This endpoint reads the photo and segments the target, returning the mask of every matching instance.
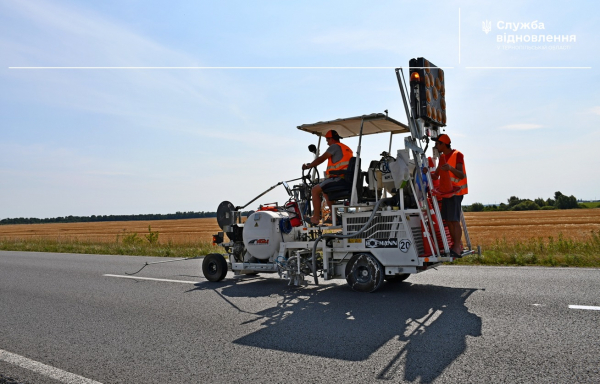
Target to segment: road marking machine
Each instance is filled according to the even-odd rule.
[[[432,168],[439,155],[434,148],[431,158],[426,155],[430,140],[439,136],[446,124],[445,82],[444,71],[422,57],[409,61],[410,87],[406,85],[402,68],[395,70],[409,126],[390,118],[386,112],[301,125],[298,129],[318,136],[318,146],[308,146],[315,157],[319,156],[321,139],[330,130],[335,130],[341,138],[358,137],[358,147],[345,172],[342,185],[327,194],[333,205],[332,226],[312,225],[309,220],[311,213],[311,188],[320,181],[314,169],[298,179],[279,182],[243,206],[236,206],[225,200],[217,209],[217,221],[223,231],[213,236],[213,242],[226,249],[226,255],[216,253],[205,256],[202,267],[204,275],[209,281],[221,281],[230,269],[236,275],[264,273],[276,273],[294,286],[306,285],[306,276],[311,276],[317,285],[320,277],[325,280],[345,278],[354,291],[373,292],[385,282],[401,282],[414,273],[422,272],[442,263],[473,253],[464,217],[461,212],[461,222],[467,244],[461,254],[451,253],[451,239],[448,228],[441,219],[439,195],[432,179]],[[389,134],[389,145],[378,160],[370,161],[365,171],[362,167],[361,148],[363,137],[375,134]],[[290,199],[284,204],[263,204],[243,222],[241,212],[260,197],[280,185],[286,189]],[[403,134],[403,147],[392,154],[392,138]],[[295,186],[287,184],[299,181]]]

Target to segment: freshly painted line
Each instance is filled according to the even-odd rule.
[[[122,278],[138,280],[148,280],[152,281],[171,282],[179,283],[192,284],[196,284],[200,282],[196,281],[189,281],[177,280],[169,279],[149,278],[145,277],[127,276],[121,275],[105,274],[102,276],[111,277]]]
[[[101,383],[54,367],[38,362],[16,354],[5,351],[0,349],[0,360],[24,368],[67,384],[101,384]]]
[[[569,267],[557,267],[535,266],[492,266],[480,265],[476,266],[472,265],[442,265],[435,268],[467,268],[500,269],[520,269],[525,270],[529,269],[538,270],[560,270],[583,271],[593,271],[597,272],[600,271],[600,268]],[[138,257],[136,256],[130,256],[133,257]]]
[[[598,306],[591,306],[573,305],[569,305],[569,308],[572,309],[577,309],[592,310],[596,310],[600,311],[600,307]]]

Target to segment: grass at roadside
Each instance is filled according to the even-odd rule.
[[[458,260],[453,264],[470,265],[527,265],[550,266],[600,267],[600,231],[592,231],[587,238],[580,240],[567,239],[560,235],[556,239],[552,237],[542,238],[532,238],[526,241],[516,240],[509,241],[505,238],[483,247],[481,256],[474,254]],[[84,241],[72,238],[59,238],[54,240],[41,238],[30,238],[26,239],[12,238],[0,238],[0,250],[70,253],[124,255],[168,257],[191,257],[213,253],[224,253],[224,249],[202,241],[191,243],[152,243],[135,239],[131,241],[102,242]]]
[[[37,238],[20,239],[18,238],[0,238],[0,250],[15,251],[47,252],[64,253],[96,254],[119,255],[149,256],[166,257],[190,257],[209,254],[210,253],[224,253],[223,247],[214,246],[208,242],[186,243],[188,244],[174,243],[161,244],[157,243],[153,244],[142,242],[125,243],[119,242],[110,243],[106,242],[100,242],[82,241],[77,239],[63,238],[53,240],[49,239]]]
[[[589,267],[600,267],[600,231],[591,231],[589,237],[583,240],[564,239],[560,234],[557,239],[552,237],[544,238],[532,238],[527,241],[519,241],[497,240],[492,244],[483,248],[481,256],[476,254],[468,256],[456,261],[455,264],[472,265],[522,265]]]
[[[600,208],[600,202],[584,202],[579,204],[582,205],[586,207],[587,208]]]

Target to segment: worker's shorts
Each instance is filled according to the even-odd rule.
[[[338,177],[336,178],[328,178],[322,181],[319,185],[324,193],[327,194],[327,191],[334,188],[337,190],[341,188],[342,187],[347,187],[348,184],[345,179]]]
[[[443,220],[448,221],[460,221],[461,217],[461,204],[463,199],[463,195],[456,195],[449,198],[443,198],[442,200],[441,215]]]

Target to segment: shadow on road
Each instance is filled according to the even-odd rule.
[[[466,299],[478,289],[404,283],[387,283],[374,294],[363,294],[351,291],[347,286],[331,284],[301,289],[283,288],[280,280],[256,277],[251,279],[229,280],[219,283],[199,283],[194,290],[213,290],[239,311],[244,312],[235,303],[238,298],[277,295],[278,301],[276,306],[254,313],[258,317],[247,322],[259,322],[264,328],[237,339],[233,343],[255,347],[351,361],[365,361],[375,354],[384,361],[376,378],[386,380],[402,378],[407,381],[431,382],[466,350],[466,336],[481,336],[481,319],[469,311],[465,305]]]

